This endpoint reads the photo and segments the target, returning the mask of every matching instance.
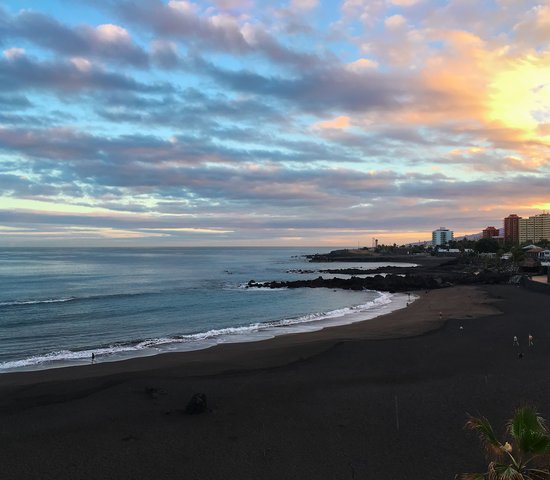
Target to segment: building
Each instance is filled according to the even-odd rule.
[[[533,247],[527,250],[524,249],[525,253],[525,256],[528,257],[535,259],[533,260],[538,260],[540,255],[540,253],[544,251],[542,248],[535,246],[531,246]]]
[[[482,238],[487,238],[498,237],[499,235],[499,229],[498,229],[493,226],[488,226],[487,228],[482,231]]]
[[[522,218],[515,214],[512,214],[505,218],[504,219],[504,241],[507,243],[516,244],[520,244],[519,233],[519,222]]]
[[[550,240],[550,213],[544,213],[523,219],[519,219],[519,243],[530,242],[535,243],[545,239]]]
[[[440,228],[432,232],[432,244],[435,248],[437,246],[446,245],[449,241],[453,240],[453,232],[445,227],[440,227]]]

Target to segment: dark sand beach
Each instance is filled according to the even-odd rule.
[[[0,446],[2,479],[275,479],[452,479],[456,473],[483,469],[484,460],[475,435],[462,429],[468,412],[487,416],[499,430],[517,405],[529,401],[550,419],[550,296],[513,286],[461,287],[430,291],[407,308],[370,321],[310,333],[284,336],[263,342],[226,345],[203,351],[174,354],[57,370],[0,375]],[[194,392],[205,392],[211,411],[200,416],[181,413]],[[536,347],[527,348],[527,334],[533,333]],[[520,337],[521,347],[512,347],[513,335]]]

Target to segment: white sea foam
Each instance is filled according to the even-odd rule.
[[[318,330],[331,326],[342,325],[370,319],[407,306],[407,294],[393,294],[382,292],[377,298],[364,304],[329,311],[310,314],[298,317],[263,323],[255,323],[244,326],[223,328],[179,336],[148,339],[124,344],[118,344],[79,351],[63,350],[12,361],[0,363],[0,373],[16,369],[28,370],[43,369],[90,363],[93,352],[97,362],[113,361],[131,357],[153,355],[168,351],[184,351],[205,349],[221,343],[240,343],[263,340],[282,334],[305,332]],[[415,300],[414,295],[410,300]]]
[[[117,297],[135,297],[143,295],[155,295],[162,292],[157,291],[140,291],[136,292],[114,293],[100,295],[78,296],[38,299],[32,299],[12,300],[0,302],[0,308],[4,307],[45,304],[54,303],[60,303],[78,301],[83,301],[98,300]]]
[[[47,299],[27,300],[16,300],[10,301],[0,302],[0,307],[10,306],[27,305],[40,304],[55,303],[59,303],[72,301],[76,299],[76,297],[67,297],[63,298],[51,298]]]

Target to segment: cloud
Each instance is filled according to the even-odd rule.
[[[526,15],[513,27],[517,39],[532,46],[546,46],[550,41],[550,4],[539,4],[530,9]]]
[[[170,69],[177,68],[181,63],[181,59],[178,53],[177,46],[174,41],[160,40],[156,39],[151,44],[151,57],[156,64],[163,68]]]
[[[328,66],[323,69],[306,71],[301,76],[292,78],[284,77],[266,76],[246,70],[234,71],[223,69],[202,59],[195,58],[194,63],[197,70],[211,77],[224,86],[239,91],[268,96],[291,102],[308,111],[325,111],[332,109],[343,109],[351,111],[360,111],[379,108],[394,109],[406,104],[409,98],[418,92],[420,85],[412,78],[405,79],[397,75],[365,70],[358,73],[341,66]]]
[[[390,0],[390,2],[391,4],[403,7],[409,7],[415,5],[420,1],[422,0]]]
[[[379,65],[376,61],[366,58],[362,58],[357,60],[346,65],[346,69],[347,69],[355,73],[359,73],[373,69],[377,69]]]
[[[290,5],[291,9],[301,11],[306,11],[311,10],[315,8],[319,5],[319,0],[291,0],[291,4]]]
[[[344,129],[350,127],[350,118],[346,116],[339,116],[334,119],[315,123],[312,128],[327,129]]]
[[[213,2],[217,7],[221,9],[236,10],[244,10],[252,8],[254,4],[254,0],[213,0]]]
[[[0,111],[4,111],[14,109],[24,109],[33,105],[29,100],[27,96],[21,95],[0,95]]]
[[[201,13],[196,5],[185,2],[173,0],[165,4],[158,0],[147,0],[136,4],[125,1],[117,3],[116,9],[124,20],[151,30],[157,37],[184,40],[192,47],[230,53],[238,55],[247,55],[258,54],[283,65],[304,67],[317,64],[321,61],[317,55],[295,51],[279,42],[260,24],[240,21],[238,17],[225,13],[211,14]]]
[[[401,237],[408,232],[429,232],[443,222],[457,230],[495,223],[512,209],[524,212],[546,203],[550,140],[550,121],[546,5],[539,1],[476,1],[347,0],[329,9],[326,2],[285,0],[268,6],[247,0],[186,1],[148,0],[138,1],[85,0],[66,4],[63,16],[47,2],[17,13],[0,7],[0,182],[3,226],[30,228],[39,235],[62,236],[140,238],[148,231],[159,241],[183,241],[187,237],[252,242],[270,237],[295,242],[347,240],[356,232]],[[84,1],[94,23],[87,23],[80,9]]]
[[[135,66],[146,67],[148,63],[148,57],[146,52],[134,43],[129,33],[122,27],[112,24],[104,24],[93,27],[85,25],[74,27],[70,27],[45,14],[30,10],[25,10],[5,20],[7,33],[10,37],[28,40],[41,47],[51,49],[63,55],[91,57],[105,59],[118,63],[127,63]]]
[[[74,58],[68,61],[53,60],[55,61],[38,60],[18,52],[17,56],[9,55],[5,58],[0,60],[0,86],[3,91],[16,91],[30,89],[41,89],[68,92],[89,91],[98,89],[103,90],[116,90],[150,92],[164,92],[173,90],[168,84],[158,85],[148,85],[139,82],[127,75],[110,72],[92,64],[87,59]]]
[[[406,19],[402,15],[396,14],[386,18],[384,22],[385,26],[389,29],[397,29],[402,27],[406,25]]]
[[[25,56],[25,50],[21,48],[9,48],[11,49],[4,50],[3,54],[6,59],[10,60],[14,60]]]

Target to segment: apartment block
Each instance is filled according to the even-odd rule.
[[[453,231],[449,230],[444,227],[440,227],[440,228],[432,232],[432,243],[433,247],[447,244],[451,240],[453,240]]]
[[[544,213],[538,215],[532,216],[524,219],[520,218],[518,223],[519,229],[519,243],[530,242],[535,243],[545,239],[550,239],[550,213]]]
[[[519,233],[519,222],[522,218],[515,214],[512,214],[505,218],[504,219],[504,241],[508,243],[517,244],[520,242]]]

